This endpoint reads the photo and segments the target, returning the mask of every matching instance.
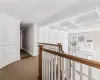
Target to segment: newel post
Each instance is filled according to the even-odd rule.
[[[42,57],[43,45],[39,45],[39,80],[42,80]]]
[[[58,42],[58,49],[60,53],[61,51],[61,47],[62,47],[60,42],[59,44]]]
[[[62,73],[62,58],[60,56],[60,73]],[[58,43],[58,52],[61,52],[61,47],[62,49],[61,43]],[[60,80],[62,80],[62,75],[60,75]]]

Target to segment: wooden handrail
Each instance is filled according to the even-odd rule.
[[[38,44],[46,45],[57,46],[58,46],[58,44],[54,44],[46,43],[42,43],[38,42]]]
[[[66,53],[63,51],[62,44],[61,43],[55,44],[46,43],[42,43],[38,42],[38,44],[45,45],[56,46],[60,47],[59,48],[59,52]]]
[[[65,58],[78,62],[83,64],[88,65],[92,67],[94,67],[100,69],[100,62],[95,61],[82,58],[71,55],[67,54],[65,54],[58,52],[50,50],[43,48],[42,50],[51,54],[52,54]]]

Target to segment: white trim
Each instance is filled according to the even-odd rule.
[[[34,34],[34,54],[32,55],[37,56],[38,54],[38,44],[39,34],[39,30],[37,25],[35,23],[34,26],[34,32],[33,30]]]
[[[24,50],[31,55],[34,56],[33,54],[34,53],[26,49],[22,48]]]

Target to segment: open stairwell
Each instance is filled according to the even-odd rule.
[[[100,62],[95,61],[83,58],[68,54],[64,53],[63,48],[62,50],[62,45],[60,44],[55,44],[43,43],[39,43],[39,80],[100,80]]]

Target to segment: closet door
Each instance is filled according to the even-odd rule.
[[[5,29],[3,17],[0,16],[0,45],[4,45],[5,43]]]

